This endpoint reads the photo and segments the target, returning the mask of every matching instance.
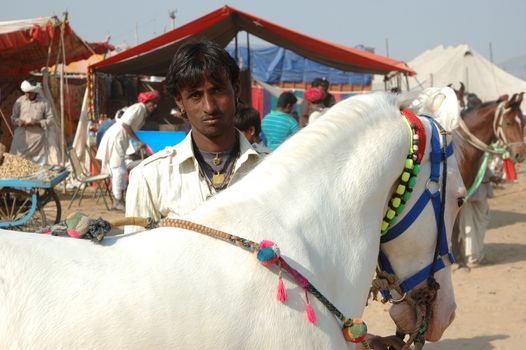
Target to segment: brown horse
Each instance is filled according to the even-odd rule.
[[[476,176],[480,166],[484,152],[495,153],[488,145],[499,140],[510,153],[515,162],[523,162],[526,158],[526,145],[524,142],[524,131],[525,121],[520,108],[524,93],[519,94],[514,94],[511,99],[504,101],[499,100],[485,103],[474,109],[466,111],[460,124],[460,127],[455,130],[454,135],[462,146],[463,161],[459,165],[460,171],[466,188],[470,188]]]
[[[525,122],[520,106],[524,93],[514,94],[510,100],[499,100],[485,103],[472,110],[466,111],[460,123],[460,127],[455,130],[453,135],[457,144],[461,147],[461,155],[459,165],[460,172],[465,185],[468,189],[473,185],[481,164],[485,152],[496,153],[489,145],[499,140],[509,152],[515,162],[523,162],[526,157],[526,145],[524,141],[524,130]],[[460,266],[465,266],[463,248],[458,241],[458,217],[453,232],[452,242],[455,258]]]

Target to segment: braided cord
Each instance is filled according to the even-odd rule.
[[[171,219],[167,218],[160,221],[158,225],[160,227],[171,227],[189,230],[206,235],[210,237],[219,239],[243,248],[251,252],[256,252],[259,248],[259,244],[250,240],[239,237],[231,234],[189,221],[180,219]],[[342,322],[345,329],[353,326],[353,320],[345,317],[337,307],[333,304],[312,284],[296,270],[289,265],[282,257],[279,257],[279,262],[284,269],[291,275],[298,284],[304,288],[320,301],[330,312]],[[364,339],[360,341],[364,349],[370,349],[368,342]]]

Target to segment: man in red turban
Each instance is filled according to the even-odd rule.
[[[321,87],[311,87],[304,92],[304,97],[308,104],[308,111],[309,111],[307,124],[309,124],[320,117],[327,109],[324,104],[324,101],[326,97],[326,91]]]
[[[127,170],[125,161],[126,153],[130,140],[134,139],[140,147],[144,147],[144,143],[136,136],[135,131],[140,129],[144,124],[146,118],[156,109],[160,99],[160,93],[154,89],[153,91],[143,92],[138,95],[138,103],[134,104],[126,109],[123,115],[104,133],[97,152],[96,158],[101,160],[102,168],[104,172],[109,172],[112,177],[112,192],[115,198],[115,201],[112,209],[117,210],[124,211],[125,207],[124,199],[124,195],[127,185]]]

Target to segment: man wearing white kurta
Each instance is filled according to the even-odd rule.
[[[484,240],[487,228],[490,222],[490,208],[487,199],[493,197],[493,189],[490,180],[491,172],[488,168],[481,184],[473,194],[463,205],[458,215],[459,225],[459,238],[464,241],[464,252],[467,265],[477,265],[484,262]]]
[[[47,163],[48,159],[48,143],[46,135],[46,131],[53,126],[54,119],[50,104],[47,99],[40,94],[41,90],[40,84],[32,81],[23,81],[21,85],[21,90],[25,93],[14,103],[11,119],[12,123],[16,126],[11,146],[10,153],[21,156],[38,164],[43,165]]]
[[[173,59],[167,75],[166,89],[175,97],[176,103],[183,116],[188,120],[192,128],[188,136],[177,146],[168,148],[148,158],[131,172],[130,183],[127,193],[126,216],[152,217],[155,221],[165,217],[177,218],[191,212],[211,196],[237,181],[258,164],[260,157],[247,140],[234,126],[234,116],[237,106],[236,100],[239,95],[239,69],[236,63],[226,51],[216,44],[209,42],[188,43],[180,47]],[[127,227],[126,232],[137,231],[138,227]]]
[[[155,221],[167,217],[176,218],[188,214],[217,192],[200,172],[200,168],[192,147],[191,133],[180,143],[173,147],[168,147],[145,160],[138,166],[131,171],[130,184],[127,190],[127,205],[126,216],[152,217]],[[257,165],[260,160],[260,156],[251,146],[244,136],[238,132],[240,143],[240,154],[234,166],[233,173],[228,185],[236,182]],[[126,232],[131,232],[137,229],[127,228]]]
[[[139,146],[143,147],[144,143],[139,140],[134,131],[138,130],[144,125],[146,117],[157,108],[157,104],[160,98],[160,94],[156,91],[141,93],[138,98],[139,102],[127,108],[123,115],[105,132],[97,151],[96,158],[100,159],[103,171],[111,173],[112,179],[112,191],[115,201],[112,209],[117,210],[124,210],[125,206],[124,201],[123,194],[126,189],[127,177],[127,170],[125,161],[126,151],[132,138],[136,140]]]

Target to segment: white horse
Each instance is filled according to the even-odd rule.
[[[285,273],[288,301],[282,304],[276,300],[277,269],[262,267],[250,253],[233,245],[183,229],[160,228],[126,236],[107,237],[100,246],[87,241],[0,230],[0,349],[248,349],[338,349],[352,347],[344,339],[338,321],[319,301],[310,295],[310,301],[317,315],[317,324],[307,323],[303,291]],[[208,201],[186,219],[258,242],[265,239],[277,242],[283,257],[348,317],[361,318],[378,255],[381,221],[393,187],[401,174],[409,146],[410,134],[395,98],[387,94],[379,93],[354,97],[337,104],[317,122],[286,142],[243,180]],[[421,232],[409,232],[391,242],[386,252],[401,279],[432,261],[436,237],[431,210],[425,209],[417,227]],[[455,305],[449,269],[443,269],[436,275],[441,286],[428,333],[433,340],[439,337],[451,321]],[[456,200],[463,190],[456,162],[452,158],[448,162],[448,188],[446,222],[449,233],[457,208]],[[402,324],[411,322],[411,317],[398,313],[396,321]],[[425,177],[429,172],[424,165],[421,176]]]

